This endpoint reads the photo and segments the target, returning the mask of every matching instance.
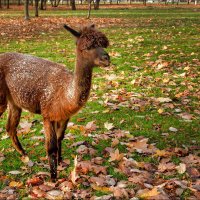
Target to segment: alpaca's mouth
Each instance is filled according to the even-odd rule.
[[[110,64],[110,60],[103,60],[101,61],[100,62],[100,66],[103,67],[108,67]]]
[[[108,67],[110,64],[110,57],[107,53],[103,56],[102,57],[100,61],[100,66],[104,67]]]

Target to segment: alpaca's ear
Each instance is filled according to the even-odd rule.
[[[68,26],[65,24],[64,23],[64,28],[68,31],[74,36],[77,38],[79,38],[81,34]]]

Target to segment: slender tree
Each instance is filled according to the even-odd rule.
[[[8,1],[10,0],[7,0],[6,5],[7,9],[9,9],[10,2]]]
[[[93,0],[88,0],[88,12],[87,19],[91,18],[90,17],[91,11],[91,4]]]
[[[75,0],[70,0],[71,9],[74,10],[76,10]]]
[[[2,8],[2,4],[1,0],[0,1],[0,10]]]
[[[40,0],[35,0],[35,17],[38,17],[39,15],[38,7],[39,1]]]
[[[42,10],[46,10],[46,0],[41,0],[40,5],[40,9]]]
[[[29,0],[25,0],[24,3],[24,8],[25,20],[29,20],[30,19],[29,12]]]
[[[97,10],[99,9],[99,6],[100,0],[95,0],[94,3],[94,9]]]

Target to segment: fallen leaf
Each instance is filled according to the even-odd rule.
[[[158,150],[160,149],[156,150],[156,153],[152,156],[155,157],[167,157],[171,155],[172,155],[172,153],[165,150]]]
[[[92,122],[88,122],[86,126],[85,125],[86,130],[92,132],[92,131],[96,131],[97,127],[98,128],[95,122],[96,121],[90,121]]]
[[[106,122],[105,121],[104,126],[107,130],[110,130],[114,128],[113,123],[110,123]]]
[[[22,128],[19,130],[19,133],[26,133],[30,132],[32,124],[32,123],[27,122],[29,121],[23,121],[25,122],[20,122],[19,126]]]
[[[44,182],[38,177],[34,177],[32,178],[27,180],[26,182],[29,187],[30,185],[33,186],[40,185]]]
[[[160,97],[156,99],[157,101],[161,103],[165,103],[172,102],[172,100],[171,99],[167,97],[168,98]]]
[[[110,188],[108,187],[101,187],[94,184],[91,184],[91,186],[94,190],[104,192],[109,192],[110,190]]]
[[[118,161],[122,160],[122,159],[124,155],[123,153],[121,154],[120,154],[118,149],[114,150],[116,151],[110,153],[110,158],[109,160],[110,162],[114,161]]]
[[[156,187],[155,186],[152,190],[146,191],[138,196],[141,198],[147,199],[147,198],[156,196],[160,194],[160,193]]]
[[[179,130],[173,127],[169,127],[169,131],[173,132],[177,132]]]
[[[19,188],[23,186],[23,183],[21,182],[11,181],[9,184],[10,188],[11,187]]]
[[[104,186],[105,184],[105,178],[101,177],[91,177],[90,180],[91,182],[98,186]]]
[[[13,175],[17,175],[22,173],[23,172],[16,170],[11,171],[7,172]]]
[[[60,199],[63,199],[63,193],[59,190],[51,190],[53,191],[48,191],[46,195],[47,200],[48,199],[53,199],[51,200],[58,199],[56,200]]]
[[[4,140],[10,137],[9,136],[8,134],[4,134],[1,138],[1,140]]]
[[[179,166],[176,167],[177,170],[179,174],[181,174],[185,173],[186,169],[186,164],[182,163],[180,163]]]
[[[168,163],[159,163],[158,167],[158,171],[162,172],[174,170],[176,167],[174,163],[170,162]]]
[[[116,138],[115,138],[112,140],[111,147],[114,147],[119,144],[119,140]]]
[[[77,154],[74,160],[74,168],[71,173],[71,180],[73,184],[76,184],[76,180],[78,179],[78,176],[76,171],[78,162],[77,159]]]

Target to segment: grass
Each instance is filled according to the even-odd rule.
[[[91,98],[87,104],[78,115],[75,116],[70,120],[76,124],[84,125],[91,121],[96,121],[98,128],[94,134],[101,134],[105,132],[104,123],[106,122],[113,123],[116,129],[126,130],[135,136],[141,135],[150,138],[150,142],[156,143],[156,146],[162,149],[170,147],[180,147],[185,146],[200,145],[199,106],[199,61],[200,55],[199,50],[200,42],[199,44],[200,13],[191,8],[184,9],[172,8],[168,9],[148,7],[144,9],[137,9],[117,10],[105,9],[91,12],[93,17],[118,18],[126,19],[120,24],[115,24],[109,27],[109,19],[107,25],[101,30],[105,32],[109,39],[111,44],[108,50],[110,53],[112,61],[112,67],[108,70],[97,68],[94,69],[94,75],[93,84],[96,88],[91,91]],[[75,46],[74,42],[64,30],[52,34],[46,33],[38,38],[34,38],[23,40],[17,40],[14,38],[8,42],[0,40],[0,53],[15,51],[18,52],[27,53],[48,59],[62,64],[66,64],[68,68],[73,69],[75,55],[74,50]],[[19,137],[23,145],[33,161],[38,161],[40,156],[45,156],[44,141],[37,142],[30,139],[35,135],[42,135],[41,116],[24,113],[22,119],[29,122],[37,120],[32,127],[32,132]],[[17,152],[12,148],[10,139],[0,140],[0,150],[5,154],[6,158],[0,165],[0,173],[5,174],[12,170],[18,170],[22,165]],[[81,134],[79,130],[71,133],[75,136],[75,141],[70,141],[64,140],[63,149],[64,158],[69,158],[72,162],[73,158],[72,155],[76,155],[76,148],[71,149],[66,147],[75,142],[85,140],[92,144],[92,139]],[[74,16],[81,17],[86,16],[86,11],[60,11],[46,11],[41,14],[42,17],[61,16],[67,17]],[[119,99],[115,99],[116,96],[126,99],[127,102],[124,107],[119,106],[117,110],[111,108],[104,102],[108,101],[116,104],[120,103]],[[13,17],[22,15],[22,11],[0,11],[0,16],[4,18]],[[102,156],[102,152],[105,147],[110,146],[111,141],[102,141],[96,147],[99,156]],[[193,115],[192,121],[183,119],[176,113],[175,109],[181,109],[181,113],[185,112]],[[34,166],[31,171],[24,172],[23,180],[27,179],[31,174],[43,170],[42,167]],[[112,165],[111,167],[107,161],[110,174],[116,177],[120,180],[126,179],[123,174],[115,173]],[[172,103],[158,103],[151,98],[168,97],[172,99]],[[3,128],[1,135],[5,134],[5,128],[7,113],[5,113],[1,119],[0,124],[0,128]],[[168,62],[167,67],[159,69],[155,62],[161,63]],[[138,102],[134,102],[131,97],[127,97],[128,91],[133,93]],[[108,77],[115,73],[117,78],[111,82]],[[174,133],[169,131],[169,127],[175,127],[179,131]],[[140,160],[144,160],[140,155],[133,154],[133,158]],[[126,152],[125,147],[119,145],[120,152]],[[177,98],[176,95],[184,92],[188,94]],[[10,175],[12,179],[21,180],[21,176],[17,177]],[[5,187],[6,183],[0,181],[0,188]],[[179,159],[174,157],[172,162],[179,163]],[[85,118],[84,122],[76,122],[80,118]],[[96,195],[103,195],[99,190]],[[164,78],[169,79],[169,81],[163,82]],[[158,112],[159,109],[163,109],[163,113]],[[185,196],[188,196],[188,191],[185,191]],[[22,191],[21,196],[26,196]],[[167,136],[162,135],[167,132]]]

